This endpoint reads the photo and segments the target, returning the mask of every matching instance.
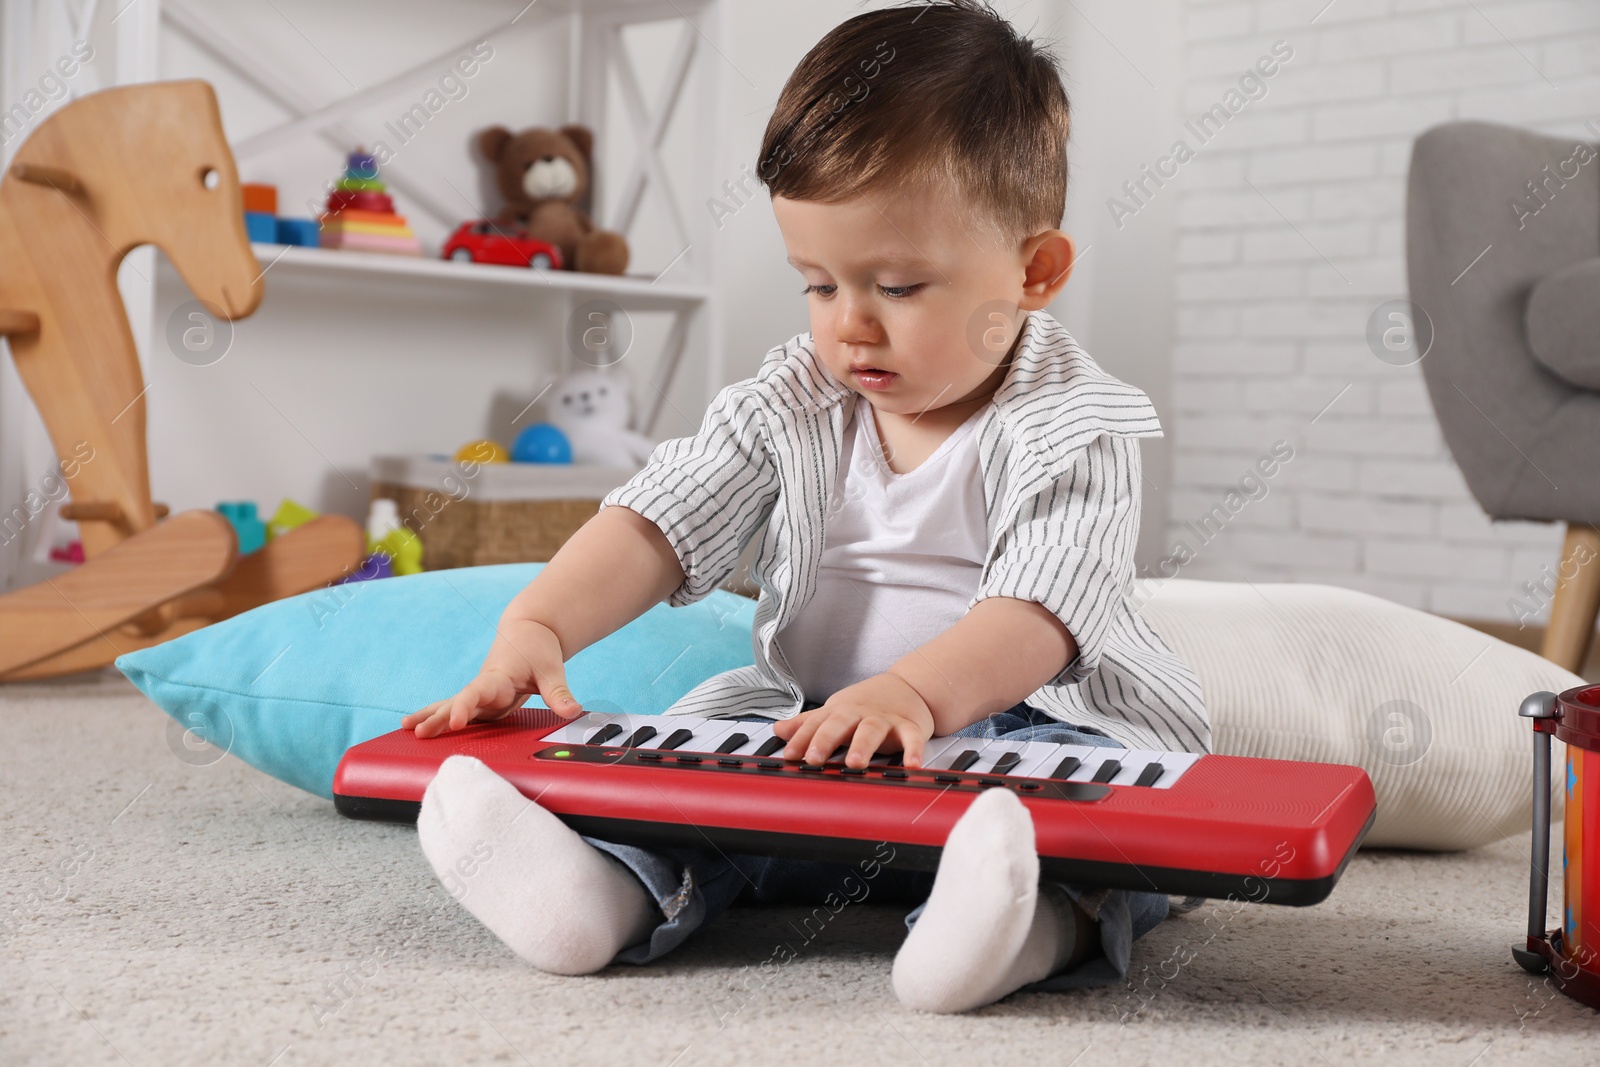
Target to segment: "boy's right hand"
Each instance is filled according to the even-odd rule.
[[[423,740],[449,731],[463,729],[474,720],[495,721],[518,709],[529,696],[541,694],[547,706],[565,718],[575,718],[583,710],[567,687],[559,638],[547,626],[528,620],[503,621],[478,676],[454,696],[435,702],[402,718],[401,729],[414,728],[416,737]]]

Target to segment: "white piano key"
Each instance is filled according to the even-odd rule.
[[[1075,781],[1087,781],[1099,765],[1100,759],[1095,753],[1106,751],[1092,746],[1062,744],[1056,746],[1056,752],[1047,756],[1035,769],[1035,775],[1041,777],[1053,777],[1056,769],[1067,756],[1077,757],[1081,764],[1064,780]]]
[[[586,713],[578,718],[561,726],[545,736],[544,740],[551,743],[585,744],[590,736],[606,725],[616,722],[626,730],[630,716],[622,713]]]
[[[668,736],[681,729],[690,730],[693,736],[688,740],[677,746],[673,751],[684,753],[699,753],[712,751],[721,737],[728,733],[728,724],[722,721],[690,716],[673,716],[664,723],[657,737],[651,739],[646,746],[662,744]]]
[[[1077,750],[1085,746],[1068,746],[1052,742],[1022,742],[1023,759],[1011,772],[1012,777],[1027,777],[1048,778],[1066,755],[1081,755]]]
[[[975,751],[979,759],[967,768],[967,772],[974,772],[987,769],[1004,749],[1005,742],[999,739],[950,736],[941,740],[950,742],[942,748],[937,757],[926,760],[924,766],[933,769],[945,770],[950,769],[954,761],[967,751]]]
[[[1009,776],[1018,776],[1020,767],[1027,763],[1030,749],[1051,750],[1060,747],[1049,743],[1009,741],[1002,738],[976,738],[948,735],[928,740],[924,751],[923,768],[939,770],[947,769],[963,751],[974,750],[979,754],[979,759],[968,768],[968,773],[988,772],[1004,752],[1017,751],[1024,754],[1023,762],[1009,772]]]
[[[1114,749],[1097,746],[1089,746],[1087,755],[1082,758],[1082,765],[1070,776],[1072,781],[1093,782],[1096,776],[1108,761],[1120,761],[1128,754],[1126,749]]]
[[[733,720],[709,720],[711,724],[687,746],[697,752],[713,753],[735,734],[744,734],[749,739],[725,755],[751,756],[760,743],[772,735],[770,725],[756,722],[744,722]]]
[[[1167,771],[1154,787],[1160,789],[1171,788],[1200,758],[1200,754],[1189,752],[1160,752],[1159,760]]]
[[[947,769],[956,755],[972,746],[973,739],[960,737],[945,736],[931,739],[927,742],[923,755],[922,766],[927,769]]]
[[[1016,753],[1020,756],[1024,755],[1026,742],[1010,741],[1001,738],[995,739],[971,739],[982,742],[982,746],[979,750],[979,760],[968,769],[973,773],[991,773],[996,761],[1008,753]],[[1002,776],[1015,776],[1017,772],[1014,766],[1010,771],[1002,772]]]

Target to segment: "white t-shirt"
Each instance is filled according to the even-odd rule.
[[[913,470],[900,474],[891,471],[882,451],[870,402],[858,395],[846,420],[836,483],[829,502],[817,589],[796,618],[777,635],[777,643],[809,701],[823,702],[836,691],[884,671],[902,656],[946,630],[964,615],[977,588],[987,548],[985,500],[978,457],[976,429],[988,405],[979,408]]]

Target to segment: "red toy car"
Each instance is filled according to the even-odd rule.
[[[442,247],[442,258],[458,261],[505,265],[545,270],[563,268],[562,255],[557,247],[532,237],[520,228],[488,220],[463,223],[452,234]]]

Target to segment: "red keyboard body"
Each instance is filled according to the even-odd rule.
[[[1312,905],[1326,898],[1373,822],[1376,800],[1366,772],[1352,766],[1204,755],[1163,788],[966,771],[886,768],[880,760],[862,774],[832,760],[820,770],[787,760],[633,746],[551,742],[546,736],[569,723],[542,709],[523,709],[502,720],[421,741],[404,729],[349,748],[332,785],[337,809],[349,817],[414,822],[425,790],[445,757],[471,754],[584,835],[642,845],[694,847],[852,863],[881,855],[880,842],[894,846],[894,864],[932,871],[951,828],[977,794],[988,787],[1014,790],[1032,815],[1043,876],[1075,884],[1294,905]],[[630,716],[630,724],[650,723],[650,716]],[[1123,750],[1097,749],[1101,758]]]

